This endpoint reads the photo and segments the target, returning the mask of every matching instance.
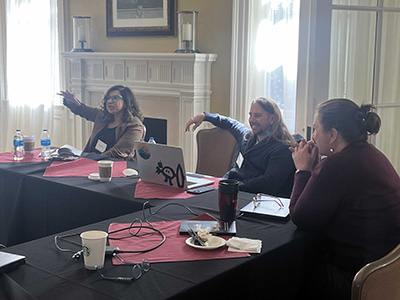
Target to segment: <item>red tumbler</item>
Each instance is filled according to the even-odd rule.
[[[233,222],[235,220],[238,201],[239,181],[232,179],[223,180],[219,181],[218,191],[219,189],[218,197],[220,216],[220,220],[225,223],[228,223],[223,227],[229,227]]]

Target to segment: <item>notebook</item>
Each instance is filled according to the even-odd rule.
[[[10,270],[13,268],[25,263],[25,256],[24,256],[13,254],[8,253],[0,251],[0,274],[1,274]]]
[[[139,171],[139,175],[143,181],[146,181],[186,190],[201,186],[209,185],[215,182],[205,178],[206,176],[200,174],[190,173],[186,173],[184,164],[183,151],[181,147],[135,141],[136,154]]]

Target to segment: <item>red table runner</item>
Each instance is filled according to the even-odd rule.
[[[81,158],[73,161],[55,161],[48,167],[46,169],[43,175],[45,177],[88,177],[92,173],[98,173],[98,162],[91,159]],[[112,173],[112,177],[127,177],[121,172],[127,168],[127,161],[114,161],[113,166]]]
[[[150,199],[185,199],[196,195],[188,193],[181,189],[176,188],[149,182],[145,182],[140,179],[136,185],[135,190],[135,195],[134,193],[135,198]],[[213,180],[215,184],[209,185],[218,190],[218,183],[222,178],[207,177],[206,179]]]
[[[15,161],[13,158],[13,152],[8,152],[0,153],[0,163],[7,162],[5,163],[14,162],[16,163],[21,162],[42,162],[42,160],[39,156],[38,158],[39,153],[40,155],[41,149],[35,149],[34,152],[34,154],[25,154],[23,160],[19,161]]]
[[[229,252],[226,246],[211,250],[203,250],[194,248],[186,244],[185,240],[189,238],[189,235],[179,235],[179,229],[181,221],[163,221],[151,223],[154,227],[162,232],[166,236],[166,240],[163,245],[156,249],[145,253],[124,253],[118,254],[124,261],[131,262],[140,263],[144,258],[148,258],[151,263],[158,262],[167,262],[188,261],[218,259],[231,258],[247,257],[251,254],[239,252]],[[161,234],[155,233],[139,237],[130,237],[126,239],[118,240],[109,239],[110,246],[117,246],[120,250],[131,251],[143,250],[151,248],[160,243],[162,239]],[[111,232],[124,228],[129,227],[130,224],[111,223],[109,227],[109,238],[117,238],[129,235],[128,229],[117,233]],[[113,257],[113,264],[117,265],[124,263]],[[154,232],[148,229],[142,229],[140,233]],[[130,231],[135,232],[138,230],[134,228]],[[143,222],[144,227],[149,225]],[[227,240],[231,237],[222,237]]]

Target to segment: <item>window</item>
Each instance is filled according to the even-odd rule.
[[[260,1],[253,0],[249,1],[234,1],[233,34],[233,65],[238,67],[232,69],[233,79],[231,93],[231,115],[242,122],[247,124],[247,115],[251,102],[260,96],[269,97],[276,101],[282,112],[283,117],[290,131],[295,132],[296,90],[299,25],[300,0]]]
[[[359,104],[366,103],[372,103],[377,107],[382,123],[380,131],[371,141],[389,158],[399,173],[400,171],[400,155],[398,149],[400,141],[400,132],[393,128],[400,128],[400,85],[400,33],[398,29],[400,25],[400,2],[392,0],[333,0],[332,15],[331,38],[329,84],[329,97],[343,97],[351,99]]]
[[[60,84],[59,75],[59,31],[58,22],[63,23],[59,21],[58,14],[64,5],[63,0],[0,0],[0,152],[10,151],[12,147],[12,138],[16,129],[20,129],[24,135],[33,135],[39,137],[43,127],[52,132],[53,120],[53,105],[61,102],[60,97],[55,96]]]
[[[59,98],[54,95],[59,89],[59,58],[57,22],[57,0],[6,0],[6,54],[7,70],[6,74],[7,92],[7,98],[11,105],[16,105],[20,106],[27,105],[33,107],[41,105],[49,106],[54,100]]]

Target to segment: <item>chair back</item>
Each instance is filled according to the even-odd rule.
[[[237,143],[234,137],[229,131],[218,127],[207,129],[202,129],[197,132],[197,145],[198,153],[196,173],[209,175],[217,177],[222,177],[225,173],[231,169],[235,158]]]
[[[396,300],[400,299],[400,243],[397,247],[384,257],[376,261],[370,263],[363,267],[356,275],[352,284],[352,300],[374,300],[378,299],[391,300]]]

